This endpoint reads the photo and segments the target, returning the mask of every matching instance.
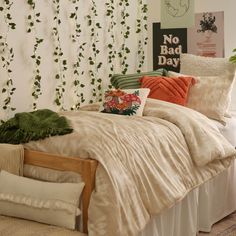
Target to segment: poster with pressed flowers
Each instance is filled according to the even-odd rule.
[[[195,14],[195,26],[187,30],[187,34],[188,52],[189,53],[202,56],[217,57],[224,57],[224,14],[223,10],[218,12],[209,12],[199,13]]]

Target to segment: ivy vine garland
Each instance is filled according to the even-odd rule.
[[[116,25],[115,16],[115,7],[114,0],[109,0],[105,3],[106,5],[106,16],[111,18],[110,19],[108,29],[108,33],[110,37],[110,41],[107,46],[108,48],[108,54],[109,72],[109,78],[111,78],[114,73],[114,66],[117,53],[115,46],[115,34],[114,29]]]
[[[96,0],[85,1],[85,4],[89,4],[89,12],[83,13],[79,6],[82,1],[78,0],[69,0],[71,11],[69,17],[73,24],[70,46],[72,41],[76,50],[76,58],[70,66],[73,70],[73,77],[70,81],[73,86],[72,92],[77,99],[68,107],[73,110],[77,110],[85,100],[85,84],[87,93],[92,92],[90,103],[101,100],[103,82],[101,78],[102,71],[105,67],[102,62],[108,62],[106,73],[109,78],[115,73],[116,62],[120,62],[121,72],[125,75],[133,63],[132,70],[136,64],[138,73],[142,70],[145,59],[145,46],[147,43],[146,30],[147,32],[147,7],[146,0],[137,0],[134,6],[137,6],[138,12],[137,19],[129,15],[133,11],[129,11],[131,0],[107,0],[99,6]],[[15,29],[16,25],[13,21],[11,13],[11,7],[15,2],[12,0],[3,0],[0,9],[0,15],[2,12],[4,27],[0,34],[0,48],[1,54],[0,58],[1,66],[4,67],[1,91],[1,108],[5,114],[15,110],[13,106],[13,97],[16,89],[14,86],[12,76],[12,63],[14,60],[14,51],[9,42],[9,36],[15,37],[11,32]],[[34,41],[32,45],[31,59],[33,63],[32,78],[32,97],[33,99],[32,106],[35,111],[38,106],[38,99],[42,97],[42,71],[40,71],[42,58],[39,53],[44,40],[39,35],[37,30],[41,29],[41,15],[37,5],[42,3],[35,0],[25,0],[24,3],[29,9],[26,16],[27,20],[27,32]],[[61,33],[63,29],[61,22],[61,10],[62,2],[59,0],[46,1],[53,7],[53,19],[52,32],[54,45],[53,48],[53,59],[56,70],[55,77],[55,87],[54,102],[59,109],[65,109],[64,100],[67,82],[66,78],[68,63],[64,55],[59,32]],[[138,38],[134,45],[128,46],[131,40],[131,26]],[[132,57],[136,53],[136,61],[129,63],[131,48],[136,50],[132,50]],[[82,17],[86,17],[86,24],[88,24],[88,29],[84,29],[84,23],[81,21]],[[107,17],[105,25],[106,29],[101,28],[104,16]],[[102,58],[103,48],[108,54],[108,58]],[[108,40],[103,45],[100,40],[104,38]],[[91,53],[87,56],[86,49],[91,48]],[[136,26],[134,31],[132,25],[136,19]],[[89,82],[84,79],[88,77],[86,72],[89,72]],[[116,38],[120,31],[122,34],[118,40]],[[87,42],[87,36],[89,36],[89,40]],[[105,7],[105,16],[104,14],[104,5]],[[97,15],[103,12],[102,15]],[[90,87],[92,91],[89,91]]]
[[[128,12],[127,13],[127,9],[129,6],[129,0],[120,0],[119,4],[122,9],[121,12],[121,19],[120,23],[122,27],[121,32],[121,33],[123,36],[123,42],[121,46],[120,52],[118,54],[121,60],[122,74],[126,74],[128,70],[129,66],[128,61],[127,63],[128,55],[130,52],[130,50],[128,46],[127,45],[127,39],[129,38],[130,34],[130,27],[127,23],[127,18],[130,16]]]
[[[33,81],[32,92],[33,102],[32,107],[33,105],[33,110],[37,110],[37,101],[40,95],[42,95],[41,86],[41,79],[42,77],[40,71],[41,57],[38,52],[38,48],[43,41],[43,39],[38,37],[36,28],[36,24],[40,23],[41,22],[39,18],[40,17],[40,13],[35,11],[35,1],[33,0],[27,0],[27,2],[30,7],[30,11],[31,11],[27,18],[28,20],[28,26],[27,33],[33,33],[35,42],[33,48],[33,53],[31,56],[34,62]]]
[[[0,35],[0,46],[1,52],[2,50],[1,57],[2,65],[6,72],[7,76],[7,80],[5,81],[1,91],[5,96],[3,102],[2,109],[5,110],[8,115],[10,111],[14,111],[16,108],[11,105],[12,101],[12,97],[16,89],[13,84],[12,75],[11,63],[13,62],[14,58],[14,54],[13,49],[8,43],[8,35],[10,31],[15,29],[16,28],[16,24],[12,21],[11,9],[13,2],[9,0],[5,0],[2,2],[4,2],[3,6],[0,7],[0,12],[3,12],[4,22],[6,26],[6,31],[5,35]]]
[[[58,82],[58,83],[55,89],[55,96],[54,103],[58,106],[60,110],[65,110],[64,105],[64,97],[66,82],[65,76],[65,72],[67,69],[67,60],[63,59],[63,55],[59,33],[59,25],[61,24],[60,13],[60,0],[53,0],[53,4],[54,10],[55,11],[53,20],[54,22],[53,30],[54,44],[54,53],[53,51],[54,62],[57,64],[58,70],[55,76],[55,78]]]
[[[139,34],[138,47],[138,52],[137,50],[138,58],[138,67],[137,72],[140,73],[145,62],[145,50],[144,48],[147,44],[148,39],[146,35],[147,35],[147,10],[148,12],[147,4],[145,4],[144,5],[143,0],[138,0],[138,15],[139,15],[136,21],[136,33]]]
[[[102,28],[101,27],[100,23],[96,21],[97,16],[98,16],[97,12],[97,8],[96,4],[94,0],[92,0],[91,11],[91,15],[87,15],[88,25],[90,29],[90,33],[91,43],[92,53],[88,58],[89,63],[90,67],[89,73],[91,80],[91,85],[93,86],[92,91],[92,99],[90,99],[89,103],[93,103],[95,101],[102,101],[102,80],[99,76],[99,70],[100,70],[102,66],[102,61],[98,62],[97,58],[100,52],[99,47],[98,49],[97,43],[99,42],[98,35],[98,30]]]
[[[78,5],[80,1],[81,0],[72,0],[73,7],[73,11],[70,14],[70,19],[74,20],[75,29],[74,27],[74,32],[71,36],[72,42],[77,44],[78,46],[76,61],[73,64],[73,72],[74,76],[73,83],[73,90],[76,97],[76,101],[74,105],[71,108],[71,110],[78,110],[81,105],[81,104],[85,102],[84,93],[80,90],[86,86],[81,82],[81,78],[84,74],[84,70],[81,69],[81,63],[84,58],[84,55],[85,47],[87,43],[85,42],[81,42],[81,35],[82,31],[81,24],[78,23],[79,8]]]

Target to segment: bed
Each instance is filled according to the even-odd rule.
[[[179,85],[184,81],[189,82],[180,88],[181,92],[174,93],[178,98],[184,89],[184,99],[180,99],[187,107],[180,106],[172,103],[172,94],[164,93],[167,102],[148,98],[142,116],[122,116],[100,113],[100,104],[93,104],[84,107],[77,111],[60,113],[67,118],[74,129],[73,133],[61,136],[50,137],[43,140],[29,142],[24,144],[25,152],[25,166],[34,166],[35,170],[40,167],[63,171],[68,170],[80,173],[85,184],[85,188],[82,196],[82,214],[80,230],[90,235],[103,236],[111,235],[116,236],[196,236],[198,231],[209,232],[213,224],[236,209],[236,191],[231,187],[236,185],[235,163],[235,118],[227,119],[230,97],[236,67],[226,59],[218,58],[214,59],[181,54],[181,75],[172,74],[168,81],[172,81],[168,86],[173,85],[173,81],[179,81]],[[140,74],[127,76],[124,81],[134,80],[144,89],[154,89],[145,86],[140,80]],[[119,105],[120,110],[134,98],[135,92]],[[207,117],[226,123],[226,127],[209,119]],[[166,79],[165,78],[151,79],[155,83]],[[146,86],[151,86],[149,78],[145,78]],[[34,173],[28,173],[27,177],[35,178]],[[110,107],[103,107],[104,111],[108,111]],[[140,105],[140,100],[136,99],[135,103]],[[143,108],[146,102],[141,102]],[[161,95],[157,90],[156,96]],[[156,88],[162,89],[160,85]]]
[[[211,225],[235,209],[235,194],[231,188],[227,188],[227,193],[222,202],[228,203],[220,209],[213,206],[212,197],[224,185],[225,179],[230,180],[228,184],[234,184],[235,178],[230,178],[235,175],[233,161],[235,154],[235,150],[222,136],[218,136],[218,131],[214,124],[205,117],[195,112],[189,112],[189,109],[149,98],[144,113],[146,128],[141,128],[136,124],[143,124],[143,118],[138,117],[134,119],[126,118],[128,124],[123,134],[117,133],[120,143],[131,139],[125,135],[133,130],[138,133],[151,131],[156,129],[156,122],[166,126],[165,130],[169,139],[173,134],[169,130],[174,129],[174,140],[181,143],[177,156],[170,140],[167,148],[159,161],[165,165],[165,159],[171,152],[176,158],[186,152],[183,147],[196,154],[195,159],[177,160],[170,159],[171,164],[160,177],[165,184],[158,182],[153,186],[148,186],[148,182],[153,176],[145,177],[144,173],[152,175],[152,169],[142,173],[143,165],[135,175],[138,184],[142,185],[139,175],[146,178],[145,186],[141,189],[149,189],[152,194],[143,196],[136,193],[137,189],[126,189],[126,184],[120,188],[123,193],[125,198],[132,207],[130,208],[126,204],[116,207],[117,200],[111,203],[103,201],[104,195],[98,196],[99,191],[104,191],[103,179],[101,173],[106,174],[107,167],[103,160],[94,160],[88,159],[96,156],[99,151],[108,153],[108,158],[104,160],[112,165],[111,160],[114,150],[119,163],[123,165],[129,164],[140,165],[144,163],[135,163],[134,160],[122,159],[120,150],[127,152],[126,158],[133,155],[125,149],[116,149],[116,144],[111,148],[106,146],[102,136],[95,136],[103,131],[109,138],[109,128],[113,127],[117,131],[119,127],[110,121],[110,115],[98,115],[96,105],[89,106],[80,113],[73,112],[73,114],[67,112],[63,113],[73,122],[77,122],[77,116],[82,114],[84,120],[88,121],[88,115],[95,117],[86,124],[89,126],[100,118],[103,124],[92,131],[93,142],[91,142],[88,129],[79,121],[81,133],[76,134],[84,137],[79,142],[75,140],[74,134],[72,134],[73,139],[69,139],[69,135],[63,136],[63,143],[59,142],[59,137],[54,137],[38,142],[32,142],[25,144],[25,163],[38,166],[61,170],[67,169],[81,173],[83,179],[86,185],[83,195],[83,232],[89,232],[89,235],[109,235],[113,229],[103,224],[107,219],[102,219],[103,213],[111,217],[109,211],[114,211],[118,208],[130,210],[129,214],[124,211],[119,216],[127,217],[129,224],[124,225],[124,221],[120,221],[114,235],[128,235],[183,236],[194,236],[200,230],[209,231]],[[193,125],[183,118],[185,112],[189,120],[193,119],[188,116],[198,116],[198,121],[209,128],[219,139],[214,149],[219,153],[218,144],[224,149],[225,157],[219,160],[213,160],[205,153],[199,152],[198,146],[203,145],[207,153],[207,146],[214,143],[205,143],[206,139],[198,140],[195,146],[191,147],[190,143],[182,142],[183,136],[194,135],[186,125],[181,127],[184,134],[179,134],[179,130],[173,127],[179,124]],[[144,136],[141,140],[134,134],[135,143],[131,147],[139,150],[143,156],[146,151],[145,146],[137,147],[137,141],[149,142],[156,137],[154,133],[151,139],[143,140]],[[170,187],[176,190],[174,196],[171,191],[166,195],[165,181],[170,182]],[[170,176],[171,166],[176,166],[176,176]],[[118,180],[126,175],[114,171]],[[159,164],[152,160],[152,164],[162,172]],[[206,214],[205,202],[209,200],[208,209],[208,214]],[[157,193],[151,192],[163,185],[164,191],[158,189]],[[89,153],[83,150],[84,144],[88,145]],[[159,133],[166,142],[165,137],[161,130],[157,129]],[[202,132],[196,126],[194,133]],[[123,119],[118,116],[117,120],[118,124]],[[97,224],[97,219],[101,219],[101,225]],[[143,197],[144,201],[140,201],[137,196]],[[191,223],[186,228],[186,221]],[[153,208],[147,206],[154,203]],[[122,184],[129,180],[123,179]],[[192,172],[197,178],[192,178]],[[185,180],[185,175],[191,176]],[[179,185],[183,180],[185,185]],[[201,166],[195,169],[194,165]],[[178,135],[182,135],[179,141]],[[101,148],[101,144],[104,145],[102,151]],[[68,144],[71,148],[68,152]],[[141,214],[135,218],[135,214]],[[131,208],[136,205],[140,207]],[[179,121],[174,118],[179,117]],[[114,227],[114,221],[111,226]],[[109,228],[107,232],[105,227]]]

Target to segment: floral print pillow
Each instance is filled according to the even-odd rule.
[[[122,90],[118,89],[116,90],[109,90],[105,92],[103,103],[101,108],[100,109],[101,112],[105,113],[109,113],[121,115],[135,116],[142,116],[143,111],[146,100],[148,95],[150,91],[149,89],[132,89]]]

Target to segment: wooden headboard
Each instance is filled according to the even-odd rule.
[[[85,184],[85,186],[82,195],[82,206],[83,232],[88,234],[88,226],[87,224],[88,220],[88,208],[92,191],[95,187],[95,178],[96,170],[98,163],[96,160],[88,159],[84,159],[77,157],[65,157],[57,155],[42,152],[34,151],[29,150],[25,149],[24,156],[24,163],[41,167],[49,168],[51,169],[65,171],[72,171],[80,174]]]

